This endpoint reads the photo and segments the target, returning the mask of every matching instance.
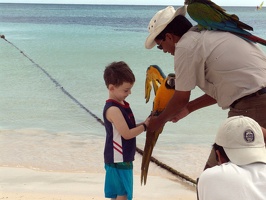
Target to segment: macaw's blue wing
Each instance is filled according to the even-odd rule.
[[[187,11],[190,17],[198,23],[200,27],[210,30],[217,30],[226,31],[244,34],[251,34],[248,32],[244,30],[252,30],[254,29],[250,26],[240,21],[237,15],[233,14],[231,15],[225,12],[225,10],[213,2],[209,0],[185,0],[185,4],[189,5],[187,7]]]
[[[192,19],[198,23],[199,30],[205,29],[210,30],[217,30],[230,32],[248,41],[257,42],[261,44],[266,45],[266,40],[253,35],[247,31],[252,31],[253,29],[252,27],[240,21],[237,15],[233,14],[229,14],[225,12],[225,10],[213,2],[209,0],[185,0],[185,4],[187,5],[187,12]]]
[[[148,96],[146,92],[151,90],[151,82],[154,82],[153,86],[155,85],[154,89],[155,95],[155,97],[153,103],[153,107],[152,111],[153,115],[159,115],[163,110],[166,106],[169,101],[172,97],[174,93],[175,89],[175,76],[174,74],[170,74],[165,78],[164,74],[158,66],[152,65],[154,66],[151,66],[147,69],[145,89],[146,91],[145,97],[149,97],[145,99],[147,103],[148,102],[150,97],[150,91]],[[145,185],[146,184],[148,172],[149,165],[153,149],[158,139],[160,133],[163,131],[163,127],[158,130],[154,132],[150,132],[148,129],[146,133],[146,138],[141,167],[141,185],[143,181]],[[149,86],[146,85],[148,84]]]

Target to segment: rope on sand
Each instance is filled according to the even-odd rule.
[[[197,181],[184,174],[180,172],[179,172],[171,167],[161,162],[155,158],[151,156],[151,161],[153,162],[162,168],[166,170],[174,175],[183,179],[191,183],[196,185],[197,183]],[[137,152],[142,155],[143,155],[144,151],[138,148],[137,147]]]
[[[21,50],[15,45],[11,42],[6,39],[4,35],[0,35],[0,38],[4,39],[7,42],[15,48],[24,56],[29,60],[46,75],[56,86],[57,87],[59,87],[65,95],[66,95],[78,105],[87,112],[93,117],[100,123],[104,126],[104,122],[98,117],[88,109],[74,97],[67,91],[66,91],[60,83],[55,79],[43,68],[38,64],[35,62]],[[196,180],[193,179],[186,175],[185,175],[182,173],[161,162],[155,158],[153,157],[151,157],[151,161],[153,162],[162,168],[179,177],[191,183],[196,185]],[[136,151],[140,154],[143,155],[143,150],[139,149],[141,148],[136,147]]]

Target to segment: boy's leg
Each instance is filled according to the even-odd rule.
[[[123,182],[123,186],[126,191],[126,200],[132,200],[133,196],[133,168],[132,170],[133,166],[131,162],[132,168],[130,169],[126,169],[118,170],[119,175],[122,182]],[[124,200],[123,198],[120,200]],[[119,196],[122,197],[124,196]]]
[[[127,196],[117,196],[116,200],[127,200]]]

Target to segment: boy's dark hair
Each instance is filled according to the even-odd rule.
[[[132,71],[126,63],[122,61],[118,61],[120,62],[113,62],[107,66],[106,66],[103,77],[106,85],[108,88],[109,84],[114,84],[112,85],[118,86],[122,85],[124,82],[131,83],[131,84],[135,82],[135,77]]]
[[[223,147],[219,145],[218,146],[215,142],[213,145],[213,147],[215,151],[218,150],[219,151],[221,156],[228,162],[230,161],[230,160],[225,152]],[[217,162],[218,161],[218,157],[216,153],[215,152],[216,158]]]
[[[184,16],[180,15],[179,15],[175,17],[166,27],[155,39],[161,40],[163,39],[164,41],[166,33],[171,33],[180,37],[182,37],[192,26],[191,22]]]

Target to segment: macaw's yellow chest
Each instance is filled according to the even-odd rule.
[[[170,89],[166,88],[165,84],[165,80],[163,83],[164,84],[161,84],[156,93],[156,95],[154,99],[153,106],[153,111],[156,111],[161,112],[166,106],[169,101],[172,97],[174,93],[175,90],[174,89]]]

